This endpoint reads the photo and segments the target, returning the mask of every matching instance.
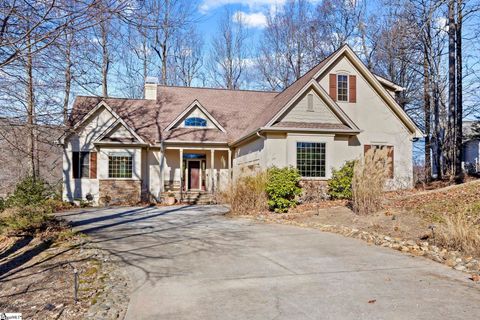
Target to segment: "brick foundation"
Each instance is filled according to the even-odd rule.
[[[131,205],[139,203],[141,200],[141,181],[137,180],[118,180],[111,179],[107,180],[99,180],[99,204],[102,205],[108,204],[112,205],[125,204],[129,204]]]

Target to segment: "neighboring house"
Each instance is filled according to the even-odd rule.
[[[30,159],[27,151],[28,138],[28,131],[26,125],[17,119],[5,118],[0,118],[0,158],[0,197],[4,198],[14,191],[16,184],[23,178],[29,174],[30,164]],[[64,127],[56,125],[35,125],[38,140],[36,147],[36,155],[35,155],[40,177],[52,186],[59,188],[62,181],[62,148],[52,142],[52,137],[58,137],[64,131]]]
[[[475,122],[476,121],[463,121],[463,133],[464,137],[462,159],[462,164],[465,171],[469,173],[480,173],[480,137],[474,137],[472,134],[472,128]]]
[[[371,73],[348,46],[343,46],[282,92],[271,92],[164,86],[147,83],[145,90],[146,99],[125,99],[90,97],[77,97],[72,110],[71,128],[61,141],[64,147],[64,196],[65,200],[84,199],[90,193],[95,200],[117,202],[147,200],[160,201],[166,192],[175,192],[179,198],[197,192],[212,193],[226,187],[232,179],[272,167],[292,166],[298,168],[303,178],[307,180],[323,182],[331,177],[332,169],[341,167],[346,161],[360,158],[368,148],[388,148],[393,165],[390,186],[396,188],[412,187],[412,141],[422,136],[420,130],[396,102],[393,96],[403,88]]]

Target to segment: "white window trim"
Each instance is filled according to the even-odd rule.
[[[111,153],[107,153],[107,175],[106,180],[140,180],[136,178],[135,177],[135,158],[134,154],[130,154],[130,156],[132,159],[132,171],[131,169],[132,174],[131,177],[110,177],[109,167],[110,165],[110,156],[116,156],[115,153],[117,152],[113,152]]]

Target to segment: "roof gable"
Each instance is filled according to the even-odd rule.
[[[423,135],[419,128],[400,106],[384,86],[380,82],[377,76],[374,75],[364,64],[348,45],[344,45],[332,55],[330,59],[318,70],[313,78],[319,81],[323,78],[326,77],[330,69],[341,59],[345,57],[364,78],[381,98],[393,113],[409,131],[409,132],[417,137],[422,137]]]
[[[119,118],[106,130],[96,139],[96,143],[102,142],[113,143],[139,143],[143,144],[145,143],[142,138],[139,137],[123,120]]]
[[[226,131],[224,127],[208,112],[198,100],[194,100],[190,105],[169,124],[165,129],[166,132],[174,128],[183,127],[184,120],[190,117],[196,117],[201,118],[207,120],[207,125],[204,129],[210,129],[215,128],[225,133]]]
[[[323,104],[323,115],[327,114],[328,117],[326,121],[321,119],[320,117],[313,121],[304,121],[307,122],[319,123],[325,121],[324,123],[338,123],[346,125],[351,131],[359,131],[359,129],[356,125],[334,101],[330,97],[317,81],[311,79],[307,84],[296,93],[284,106],[266,125],[266,127],[272,126],[288,113],[302,98],[307,92],[314,92]],[[293,120],[287,119],[287,123]]]

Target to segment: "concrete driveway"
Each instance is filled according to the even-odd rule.
[[[405,255],[390,249],[367,245],[365,242],[315,230],[281,225],[259,224],[246,220],[223,217],[225,209],[219,206],[179,206],[173,207],[90,209],[77,214],[70,212],[62,216],[72,220],[76,228],[90,234],[96,243],[119,258],[131,277],[133,289],[126,319],[407,319],[467,319],[480,317],[480,286],[467,279],[467,275],[426,259]]]

